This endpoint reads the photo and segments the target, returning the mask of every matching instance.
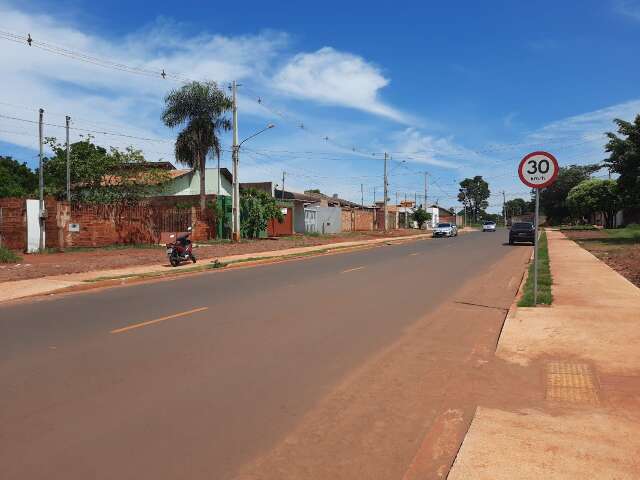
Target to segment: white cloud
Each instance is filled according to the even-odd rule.
[[[0,114],[36,120],[38,107],[45,108],[45,123],[64,124],[64,115],[71,114],[73,126],[105,131],[122,132],[132,136],[166,138],[168,142],[146,142],[96,134],[96,142],[106,145],[123,146],[133,143],[147,153],[149,159],[173,159],[172,144],[173,134],[161,125],[160,114],[164,95],[180,83],[142,76],[107,68],[59,55],[22,43],[1,40],[0,65],[5,65],[0,96]],[[26,36],[29,32],[33,39],[139,68],[185,74],[194,79],[212,79],[224,85],[232,79],[259,77],[289,41],[285,33],[271,32],[233,37],[204,34],[186,36],[178,25],[162,20],[122,38],[107,40],[76,28],[47,15],[33,15],[0,2],[0,29]],[[36,126],[0,117],[0,140],[28,148],[37,148]],[[255,102],[242,95],[238,98],[244,115],[272,117]],[[63,138],[64,130],[46,125],[45,135]],[[72,131],[72,142],[82,132]]]
[[[379,91],[390,83],[377,67],[367,62],[361,57],[349,53],[337,51],[329,46],[312,53],[301,53],[296,55],[278,71],[274,78],[275,86],[283,93],[301,98],[314,100],[322,103],[350,107],[385,117],[401,123],[412,123],[408,116],[381,101],[379,97]]]
[[[625,16],[632,18],[636,20],[640,20],[640,1],[636,0],[614,0],[614,10],[618,13]]]
[[[394,135],[396,146],[395,152],[397,157],[403,159],[407,159],[413,162],[426,164],[449,169],[454,169],[461,168],[466,161],[478,159],[478,154],[462,146],[457,144],[452,136],[444,137],[436,137],[432,135],[424,134],[411,126]]]

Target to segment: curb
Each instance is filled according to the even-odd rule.
[[[379,241],[342,247],[338,246],[332,247],[332,244],[318,245],[319,249],[304,252],[244,260],[231,261],[218,268],[212,266],[217,259],[211,258],[203,259],[204,264],[184,269],[142,273],[124,274],[117,278],[108,278],[92,280],[84,280],[76,285],[54,289],[49,291],[27,295],[11,299],[0,301],[0,306],[7,305],[25,300],[30,300],[60,295],[67,295],[105,288],[121,287],[140,283],[165,281],[184,276],[216,272],[221,273],[230,269],[249,268],[262,265],[281,263],[328,255],[338,254],[356,250],[362,250],[379,247],[410,242],[410,241],[430,239],[431,234],[418,234],[416,235],[384,239]]]

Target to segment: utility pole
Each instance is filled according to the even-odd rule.
[[[427,207],[427,198],[428,178],[428,172],[425,171],[424,174],[424,198],[425,210]]]
[[[383,226],[385,233],[387,230],[387,204],[388,192],[387,169],[387,165],[388,155],[386,151],[384,154],[384,199],[383,206],[384,204],[383,213],[384,217],[383,222]]]
[[[361,182],[361,205],[364,206],[364,196],[363,189],[363,185]]]
[[[233,183],[232,206],[233,225],[232,226],[232,240],[238,242],[240,239],[240,223],[239,200],[238,163],[239,165],[238,124],[237,101],[237,83],[234,79],[232,83],[232,117],[233,139],[232,155],[233,171]]]
[[[397,207],[399,201],[398,198],[398,193],[396,190],[395,195],[396,199],[395,203]]]
[[[71,183],[70,178],[70,145],[69,134],[70,120],[70,116],[66,116],[66,194],[67,202],[71,202],[70,191],[70,187]]]
[[[282,173],[282,187],[281,200],[284,200],[284,195],[285,181],[285,177],[286,173],[284,170]]]
[[[504,189],[502,193],[503,195],[503,213],[504,225],[506,228],[507,223],[506,206],[506,202],[505,193]]]
[[[43,164],[43,119],[44,109],[40,108],[39,111],[39,224],[40,228],[39,245],[39,250],[43,251],[45,247],[45,224],[44,219],[45,215],[44,200],[44,187]]]
[[[375,207],[376,201],[376,186],[374,186],[373,189],[373,203]]]

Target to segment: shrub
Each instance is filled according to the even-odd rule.
[[[22,260],[22,257],[21,257],[12,251],[4,247],[0,247],[0,263],[16,263]]]

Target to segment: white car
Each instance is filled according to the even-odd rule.
[[[433,237],[453,237],[458,235],[458,231],[456,225],[449,223],[439,223],[433,230]]]
[[[496,232],[496,223],[492,221],[485,221],[484,223],[483,221],[482,231],[485,232]]]

